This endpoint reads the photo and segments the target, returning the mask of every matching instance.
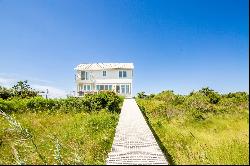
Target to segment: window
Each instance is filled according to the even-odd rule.
[[[118,85],[116,85],[116,92],[119,93],[120,93],[120,86]]]
[[[86,80],[90,79],[87,77],[89,77],[89,73],[87,71],[86,74]]]
[[[106,71],[103,71],[103,75],[105,78],[106,74]]]
[[[127,77],[127,72],[125,71],[123,71],[123,77]]]
[[[91,86],[89,85],[87,85],[87,90],[90,91],[91,90]]]
[[[89,75],[88,72],[84,71],[81,71],[81,80],[88,80]]]
[[[85,80],[85,74],[86,76],[85,72],[86,71],[81,71],[81,80]]]
[[[112,90],[112,85],[107,84],[105,85],[96,85],[96,90]]]
[[[125,94],[125,85],[121,85],[121,93]]]
[[[130,94],[129,85],[126,85],[126,94]]]
[[[119,71],[119,78],[122,78],[122,71]]]
[[[100,85],[100,90],[104,90],[104,85]]]
[[[84,85],[83,88],[84,86],[84,91],[90,91],[91,89],[91,85]]]
[[[83,85],[81,83],[79,86],[79,91],[82,91],[83,89]]]
[[[119,78],[123,78],[127,77],[127,71],[119,71]]]

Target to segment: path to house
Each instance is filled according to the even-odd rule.
[[[116,131],[115,136],[112,147],[112,151],[108,155],[106,162],[107,165],[118,164],[134,164],[132,165],[138,164],[142,165],[143,164],[153,164],[151,165],[160,164],[168,164],[167,160],[166,160],[164,155],[160,149],[153,135],[142,114],[139,109],[139,108],[134,99],[125,99],[123,105],[121,112],[120,117]]]

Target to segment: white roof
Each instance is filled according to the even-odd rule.
[[[80,64],[75,68],[73,69],[78,70],[96,70],[111,69],[132,69],[134,68],[133,63],[88,63],[84,64]]]

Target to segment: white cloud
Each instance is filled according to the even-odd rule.
[[[40,85],[31,85],[31,87],[37,90],[46,92],[46,89],[48,89],[48,98],[65,98],[67,94],[66,91],[63,90],[52,86]],[[45,94],[42,95],[45,96]]]
[[[21,80],[24,81],[24,80],[28,80],[28,83],[35,84],[49,84],[53,83],[52,81],[38,78],[34,77],[27,76],[15,74],[13,73],[0,73],[0,85],[2,81],[2,84],[14,84]]]
[[[0,77],[0,84],[1,86],[10,87],[14,82],[15,84],[16,80],[11,78],[4,77]]]
[[[27,79],[29,80],[28,83],[32,88],[37,90],[46,92],[46,89],[48,89],[48,98],[65,98],[67,94],[65,90],[49,85],[47,84],[51,83],[51,81],[34,78],[32,79]],[[16,76],[18,75],[12,74],[0,73],[0,86],[8,87],[9,88],[13,86],[15,84],[20,80],[27,80],[25,79],[19,79],[22,77]],[[44,96],[45,96],[45,94],[41,94]]]

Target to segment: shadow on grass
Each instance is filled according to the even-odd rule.
[[[149,120],[144,111],[145,111],[145,108],[138,105],[140,109],[140,111],[141,111],[143,115],[145,120],[153,134],[160,148],[163,152],[167,160],[170,165],[176,165],[172,157],[168,152],[166,148],[164,147],[162,141],[161,143],[160,139],[153,128],[149,122]]]

